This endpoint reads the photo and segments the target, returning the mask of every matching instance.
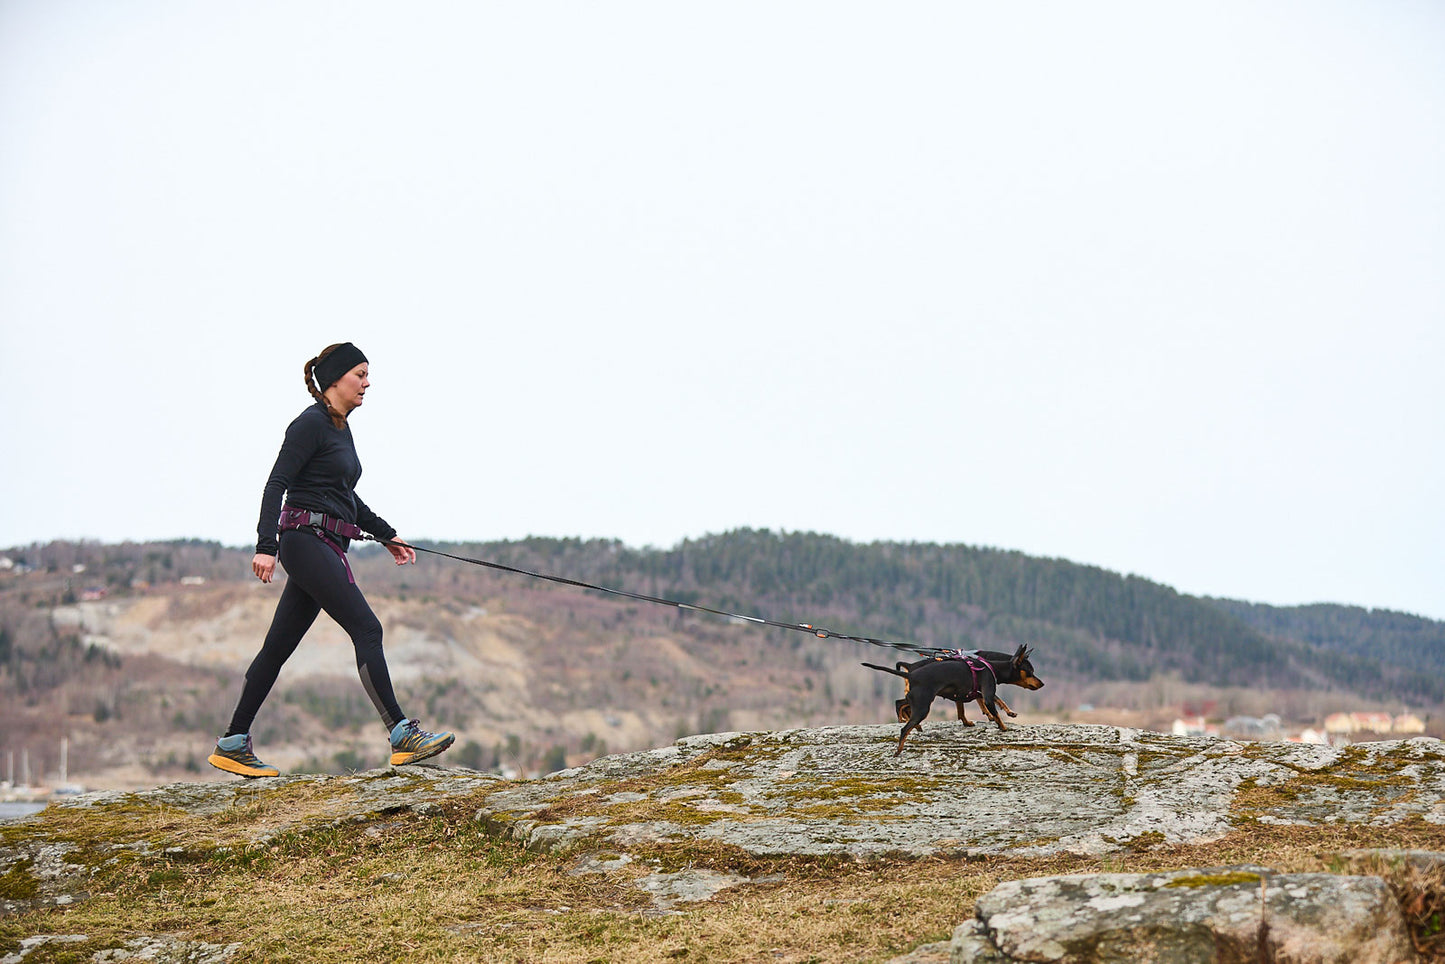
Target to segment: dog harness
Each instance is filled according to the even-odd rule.
[[[366,538],[365,532],[356,525],[323,513],[286,504],[281,511],[278,530],[283,532],[307,527],[333,549],[342,561],[350,584],[356,583],[345,551],[340,544],[328,537],[327,533],[350,540]]]
[[[996,675],[991,664],[977,655],[977,651],[967,651],[955,649],[934,656],[933,660],[960,660],[970,669],[972,677],[972,690],[968,693],[957,698],[964,701],[975,698],[981,695],[981,688],[979,684],[979,675],[982,670],[987,670],[989,674],[995,677],[995,684],[997,685]]]

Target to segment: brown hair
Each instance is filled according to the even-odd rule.
[[[333,424],[337,429],[345,428],[347,423],[346,416],[335,410],[323,393],[317,386],[314,376],[315,366],[344,343],[337,343],[328,346],[305,364],[304,369],[305,382],[309,393],[322,404],[330,417]]]

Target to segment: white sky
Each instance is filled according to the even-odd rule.
[[[1009,547],[1140,574],[1183,590],[1275,603],[1348,602],[1445,618],[1445,378],[1445,6],[1435,2],[982,3],[177,3],[2,0],[0,25],[0,547],[56,538],[253,540],[260,495],[287,422],[307,405],[300,367],[327,342],[353,340],[370,356],[374,386],[354,420],[367,502],[413,540],[587,535],[655,545],[739,526]]]

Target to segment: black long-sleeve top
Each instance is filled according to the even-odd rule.
[[[288,426],[282,446],[264,489],[258,528],[257,553],[275,555],[278,549],[278,529],[283,497],[288,504],[320,512],[356,524],[363,530],[382,539],[395,538],[396,530],[372,511],[353,491],[362,471],[349,426],[337,430],[322,404],[317,402],[305,410]],[[347,540],[340,540],[344,549]]]

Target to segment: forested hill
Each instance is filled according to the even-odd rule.
[[[1275,689],[1330,689],[1433,706],[1445,702],[1445,623],[1347,606],[1272,607],[1187,596],[1159,583],[1067,561],[974,546],[903,543],[855,544],[832,536],[743,529],[683,542],[670,549],[632,549],[614,541],[540,538],[481,544],[431,544],[435,548],[532,570],[777,620],[813,623],[833,630],[937,646],[1002,649],[1027,641],[1046,653],[1050,670],[1079,681],[1140,680],[1171,672],[1190,682]],[[103,582],[114,593],[127,593],[133,579],[155,583],[187,574],[238,580],[248,577],[250,551],[190,541],[173,543],[110,545],[59,543],[5,552],[12,559],[63,574],[76,563],[89,567],[81,580]],[[466,564],[424,555],[418,567],[391,567],[378,546],[357,546],[352,554],[372,591],[446,596],[465,581]],[[801,632],[789,646],[814,644]]]
[[[1284,608],[1233,600],[1210,600],[1255,629],[1268,635],[1294,639],[1328,649],[1385,662],[1426,675],[1440,675],[1445,667],[1445,623],[1403,613],[1334,604],[1316,604]]]
[[[1025,640],[1047,650],[1050,665],[1091,680],[1140,680],[1171,671],[1192,682],[1275,688],[1326,688],[1434,704],[1445,701],[1445,624],[1402,614],[1340,606],[1282,609],[1188,596],[1155,582],[1072,562],[972,546],[905,543],[854,544],[825,534],[738,530],[684,542],[671,549],[630,549],[616,542],[544,539],[450,547],[459,553],[746,614],[821,625],[831,629],[940,646],[1004,648]]]

